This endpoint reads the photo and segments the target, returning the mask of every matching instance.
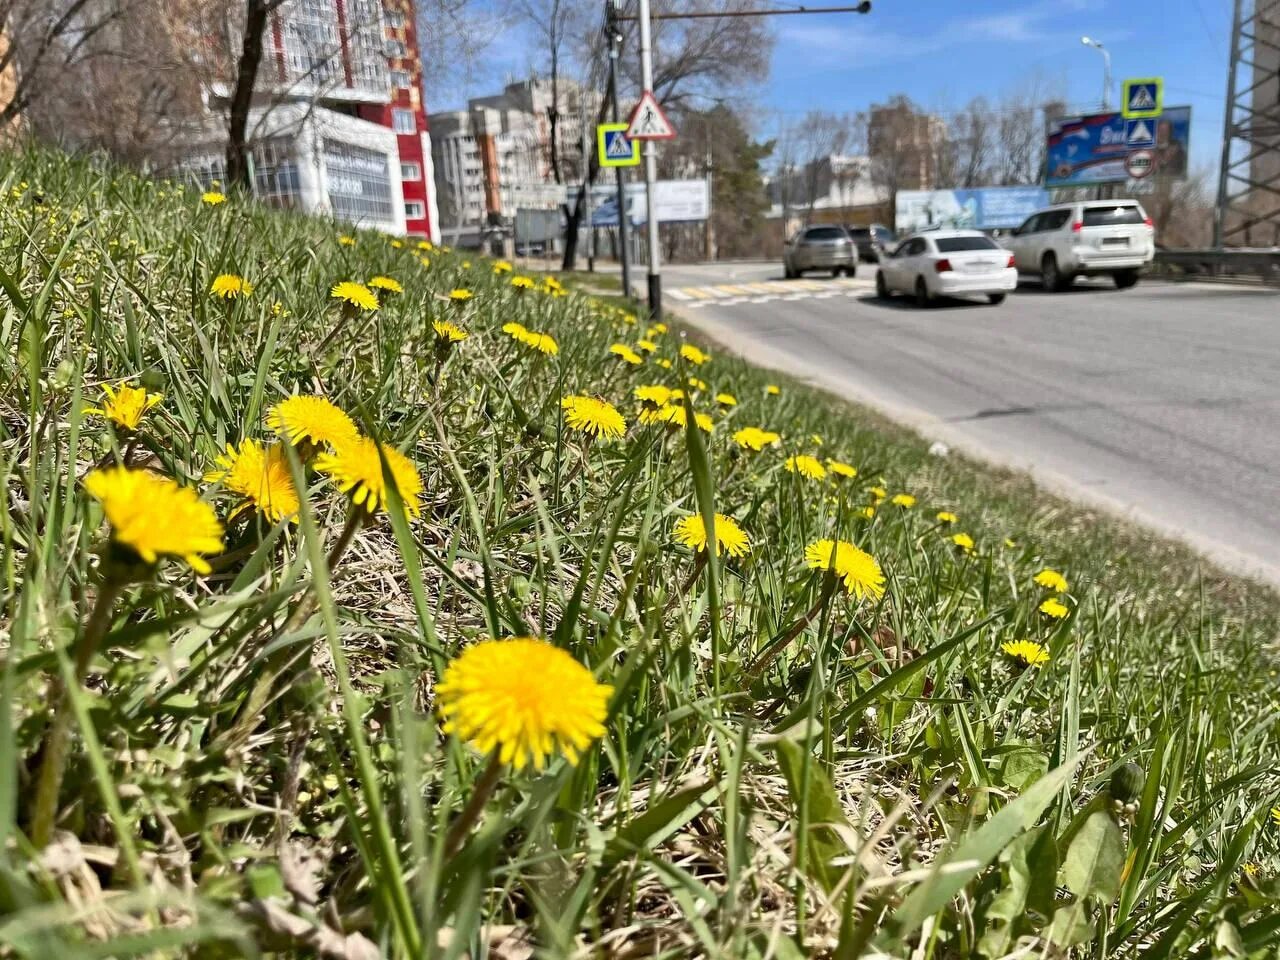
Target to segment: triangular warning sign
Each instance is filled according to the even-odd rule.
[[[676,130],[668,119],[651,91],[646,90],[632,113],[626,135],[631,140],[660,140],[673,139],[676,135]]]
[[[1155,108],[1156,102],[1149,86],[1143,85],[1135,87],[1130,99],[1129,106],[1130,111],[1140,111],[1151,110]]]
[[[1145,120],[1137,120],[1129,133],[1129,143],[1145,143],[1153,141],[1154,137],[1150,127]]]
[[[615,131],[606,134],[607,141],[606,156],[612,159],[629,159],[633,154],[633,149],[624,132],[620,131]]]

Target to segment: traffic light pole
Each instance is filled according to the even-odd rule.
[[[661,260],[656,202],[656,153],[651,143],[645,143],[644,148],[644,158],[646,193],[648,264],[648,303],[652,319],[659,322],[662,317]],[[638,9],[642,86],[644,91],[652,91],[652,62],[650,8],[649,0],[639,0]]]
[[[615,168],[619,229],[620,258],[623,294],[629,298],[631,294],[630,269],[630,226],[626,198],[624,177],[622,167]],[[606,2],[606,26],[609,49],[609,62],[611,97],[611,118],[614,123],[619,122],[618,95],[618,61],[622,37],[614,19],[614,6],[612,0]]]

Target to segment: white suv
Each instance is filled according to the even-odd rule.
[[[1140,269],[1154,258],[1154,231],[1152,221],[1140,205],[1132,200],[1078,202],[1054,206],[1036,213],[1002,241],[1014,255],[1020,273],[1040,275],[1046,289],[1055,291],[1067,288],[1076,276],[1111,275],[1118,289],[1132,287],[1138,282]]]

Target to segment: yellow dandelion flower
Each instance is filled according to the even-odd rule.
[[[352,246],[356,245],[356,241],[355,237],[348,235],[341,235],[338,239],[338,244],[345,246]]]
[[[660,322],[649,327],[646,336],[651,337],[667,333],[668,329],[667,324]]]
[[[875,486],[869,489],[869,492],[872,497],[874,503],[878,503],[882,501],[888,496],[887,491],[883,486]]]
[[[390,241],[391,247],[395,249],[399,249],[403,247],[403,241],[398,239],[394,239]]]
[[[201,198],[203,204],[211,206],[216,206],[225,203],[227,199],[226,195],[218,191],[211,190],[202,193]]]
[[[637,318],[635,314],[631,313],[623,312],[621,318],[623,322],[629,325],[633,325],[637,323]]]
[[[956,514],[948,511],[939,511],[936,515],[937,523],[950,525],[955,523],[959,520]]]
[[[159,394],[148,394],[144,388],[130,386],[124,383],[117,392],[109,385],[103,384],[104,396],[100,407],[86,408],[85,413],[103,416],[125,430],[136,430],[144,414],[153,407],[162,402],[163,396]]]
[[[826,471],[821,462],[812,456],[804,455],[797,455],[786,458],[785,469],[790,472],[799,474],[812,480],[821,480],[825,478]]]
[[[655,362],[664,369],[672,369],[672,360],[665,358],[660,358]]]
[[[293,482],[284,448],[279,443],[265,449],[253,439],[242,441],[238,450],[228,443],[226,453],[215,460],[219,468],[206,474],[205,481],[220,482],[226,489],[241,496],[247,503],[274,523],[286,517],[295,517],[299,509],[299,497]]]
[[[846,591],[860,600],[869,597],[878,599],[885,593],[885,578],[879,565],[873,557],[847,541],[826,539],[820,539],[808,545],[805,552],[805,561],[810,568],[833,571],[844,583]]]
[[[84,480],[85,490],[101,504],[111,529],[111,541],[129,549],[148,564],[155,564],[162,555],[183,558],[197,573],[208,574],[211,568],[200,554],[216,554],[223,550],[223,528],[211,506],[200,500],[194,488],[181,486],[172,479],[144,470],[134,470],[124,466],[92,470]]]
[[[498,260],[493,265],[493,272],[496,274],[509,273],[514,269],[510,262],[503,260]]]
[[[294,395],[275,405],[268,414],[267,425],[290,443],[296,445],[304,441],[334,446],[354,440],[358,435],[358,431],[350,416],[322,396]]]
[[[463,288],[455,288],[450,291],[449,296],[449,300],[456,302],[464,302],[472,298],[473,294],[469,289]]]
[[[975,542],[969,534],[961,532],[950,537],[951,542],[957,547],[967,553],[972,552],[975,546]]]
[[[748,536],[731,516],[715,513],[716,556],[723,551],[733,558],[745,555],[750,548],[750,541]],[[708,542],[704,520],[700,514],[682,517],[676,524],[674,534],[676,540],[685,546],[698,552],[705,552]]]
[[[254,288],[252,284],[240,276],[233,274],[220,274],[213,281],[210,288],[210,294],[225,300],[233,300],[251,295]]]
[[[776,385],[770,384],[766,386],[766,394],[772,396],[776,396],[780,395],[780,388]]]
[[[827,468],[831,473],[839,477],[850,479],[856,478],[858,474],[857,469],[852,465],[836,460],[829,458],[826,462]]]
[[[625,434],[626,426],[625,418],[608,402],[599,398],[584,396],[569,396],[562,398],[561,405],[565,412],[565,421],[571,428],[594,436],[601,439],[610,440],[621,438]]]
[[[704,381],[695,377],[690,377],[687,382],[687,385],[696,390],[704,391],[708,389],[708,384]]]
[[[557,278],[547,275],[549,276],[544,277],[544,286],[548,291],[557,292],[563,291],[563,286]]]
[[[468,647],[448,665],[435,689],[447,734],[455,734],[486,755],[496,749],[499,760],[520,769],[531,767],[540,771],[554,754],[561,753],[574,765],[581,753],[605,732],[604,723],[613,687],[596,682],[590,671],[562,649],[535,638],[524,637],[501,640],[486,640]]]
[[[736,406],[738,402],[735,396],[727,392],[723,392],[716,395],[716,402],[725,406]]]
[[[1006,641],[1001,644],[1001,650],[1007,655],[1029,667],[1042,667],[1050,661],[1051,657],[1047,648],[1034,641],[1025,639],[1014,641]]]
[[[683,344],[680,348],[679,352],[681,357],[696,365],[701,365],[705,363],[710,359],[710,355],[704,352],[691,344]]]
[[[401,284],[393,278],[379,275],[374,277],[368,282],[367,286],[374,289],[383,290],[394,293],[399,294],[403,293],[403,288]]]
[[[363,284],[351,281],[344,281],[336,284],[330,289],[330,297],[356,308],[367,311],[376,311],[380,306],[378,298],[374,292]]]
[[[1008,549],[1012,549],[1016,548],[1017,544],[1014,540],[1009,538],[1005,538],[1003,542],[1004,546]]]
[[[641,415],[641,421],[646,423],[663,422],[682,428],[687,425],[687,413],[683,404],[675,403],[669,403],[654,411],[647,411]],[[713,431],[714,424],[710,416],[704,413],[695,413],[695,424],[702,430],[709,433]]]
[[[633,390],[635,398],[643,403],[651,404],[657,407],[665,406],[672,397],[672,390],[662,385],[639,385]]]
[[[434,249],[434,245],[428,240],[420,240],[417,245],[417,249],[424,251],[430,251]]]
[[[781,441],[781,436],[777,433],[754,427],[747,427],[733,433],[733,439],[741,448],[761,451],[766,446],[774,445]]]
[[[916,498],[912,495],[903,493],[895,495],[892,499],[892,504],[904,508],[908,509],[912,507],[916,504]]]
[[[515,322],[508,322],[501,327],[502,332],[519,341],[528,334],[527,330],[522,324]]]
[[[1057,598],[1048,598],[1039,607],[1040,612],[1053,619],[1063,619],[1070,613],[1070,609]]]
[[[433,329],[437,337],[448,342],[453,343],[459,342],[466,339],[469,335],[466,331],[451,322],[443,320],[437,320],[432,323]]]
[[[518,275],[512,277],[510,281],[510,285],[520,291],[526,290],[534,288],[536,284],[533,278],[526,276]]]
[[[657,349],[657,345],[651,341],[646,339],[637,341],[637,348],[647,353],[654,353]]]
[[[868,505],[854,511],[866,519],[873,519],[876,513],[876,507]]]
[[[1067,580],[1062,574],[1052,569],[1046,568],[1035,575],[1034,582],[1043,588],[1056,593],[1065,593],[1069,589]]]
[[[359,436],[335,446],[334,453],[320,453],[315,462],[316,469],[329,476],[343,493],[351,493],[353,502],[370,513],[377,513],[388,504],[388,490],[384,478],[379,451],[385,457],[394,486],[401,498],[407,515],[416,519],[420,511],[419,499],[423,489],[422,479],[412,461],[389,445],[380,444],[368,437]]]
[[[1280,826],[1280,806],[1271,808],[1271,817],[1275,825]]]
[[[642,357],[629,347],[624,344],[616,343],[609,347],[610,354],[616,355],[628,364],[634,365],[638,365],[644,362]]]
[[[519,338],[521,342],[546,355],[553,356],[558,354],[558,345],[554,338],[547,334],[533,331],[528,331]]]

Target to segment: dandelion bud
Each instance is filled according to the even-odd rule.
[[[1133,762],[1129,762],[1124,764],[1113,773],[1109,783],[1109,793],[1116,802],[1122,804],[1129,804],[1141,797],[1145,784],[1145,773],[1139,765]]]

